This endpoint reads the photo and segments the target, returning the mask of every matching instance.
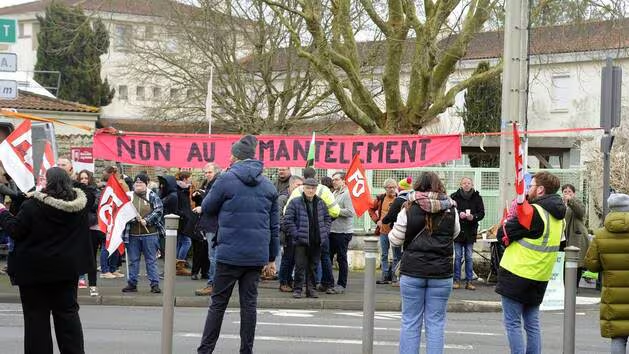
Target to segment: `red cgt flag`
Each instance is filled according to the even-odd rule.
[[[122,237],[125,227],[128,222],[136,217],[137,212],[127,195],[120,185],[117,179],[112,175],[109,179],[99,202],[98,215],[99,229],[106,234],[106,247],[110,256],[117,248],[122,255],[124,252],[124,245]]]
[[[348,169],[346,176],[346,182],[351,198],[353,207],[356,214],[359,217],[366,211],[372,207],[373,203],[370,190],[365,177],[365,172],[358,154],[354,156],[354,157]]]
[[[516,209],[517,218],[519,223],[527,229],[530,229],[533,215],[533,207],[528,202],[525,197],[524,165],[524,152],[521,143],[516,123],[513,123],[514,152],[516,175],[515,181],[516,195],[516,200],[517,204]]]

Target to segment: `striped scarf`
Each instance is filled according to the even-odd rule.
[[[419,205],[421,209],[428,213],[437,213],[448,209],[454,206],[456,206],[456,202],[450,198],[447,194],[443,193],[431,192],[415,192],[414,194],[415,202]]]

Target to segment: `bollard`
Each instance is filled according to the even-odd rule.
[[[564,248],[565,254],[565,268],[564,281],[565,285],[564,302],[564,321],[563,344],[563,354],[575,354],[575,324],[576,302],[576,291],[578,284],[576,284],[576,279],[578,264],[578,254],[580,250],[579,248],[572,246]]]
[[[374,237],[368,237],[364,239],[365,276],[364,283],[363,322],[362,335],[362,342],[363,354],[373,354],[374,328],[375,296],[375,282],[376,258],[378,255],[378,238]]]
[[[161,354],[172,354],[173,340],[174,308],[174,303],[175,299],[174,294],[176,253],[177,233],[179,222],[179,216],[174,214],[165,215],[165,223],[166,233],[165,241],[163,299],[162,333]]]

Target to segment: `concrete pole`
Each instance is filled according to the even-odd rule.
[[[374,328],[375,298],[375,284],[376,258],[378,254],[378,237],[366,237],[364,240],[364,248],[365,268],[364,272],[365,276],[364,285],[363,320],[362,337],[362,354],[373,354]]]
[[[513,141],[511,122],[518,122],[524,127],[528,81],[528,74],[522,71],[529,70],[526,61],[528,50],[528,0],[511,0],[505,2],[504,50],[503,59],[501,127],[500,152],[500,181],[499,206],[495,211],[497,220],[501,218],[503,206],[515,197],[515,190],[514,186],[515,176]]]
[[[179,223],[179,216],[174,214],[165,215],[165,226],[166,230],[165,251],[163,301],[161,354],[172,354],[173,340],[174,308],[175,297],[174,294],[175,279],[176,245],[177,231]]]
[[[565,267],[564,282],[565,286],[564,299],[564,316],[563,349],[563,354],[575,354],[575,325],[576,303],[576,291],[578,284],[576,283],[576,279],[578,264],[578,254],[580,249],[573,246],[569,246],[564,249],[565,253]]]

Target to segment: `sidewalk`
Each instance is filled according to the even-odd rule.
[[[282,293],[278,291],[279,282],[275,281],[264,281],[259,284],[258,308],[295,309],[307,309],[362,310],[363,298],[364,276],[363,272],[350,272],[347,293],[334,295],[320,294],[320,298],[316,299],[305,298],[301,299],[293,299],[291,293]],[[162,306],[162,294],[150,294],[147,278],[142,276],[136,294],[124,294],[120,291],[126,284],[126,279],[98,279],[99,297],[89,297],[87,289],[79,289],[79,303],[85,305],[89,304],[125,306]],[[487,284],[475,282],[477,289],[473,291],[463,289],[453,290],[448,305],[448,312],[497,312],[501,311],[500,296],[494,292],[494,284]],[[206,280],[193,281],[188,277],[179,276],[176,280],[175,291],[175,306],[182,307],[208,307],[209,297],[194,296],[194,290],[205,286]],[[399,288],[395,288],[390,285],[376,285],[376,311],[400,311],[401,307]],[[3,274],[0,278],[0,302],[9,303],[19,302],[18,288],[11,286],[7,276]],[[600,293],[591,289],[585,289],[581,288],[579,297],[599,297]],[[239,304],[237,289],[234,290],[229,306],[238,308]],[[578,305],[579,307],[595,308],[599,305]]]

